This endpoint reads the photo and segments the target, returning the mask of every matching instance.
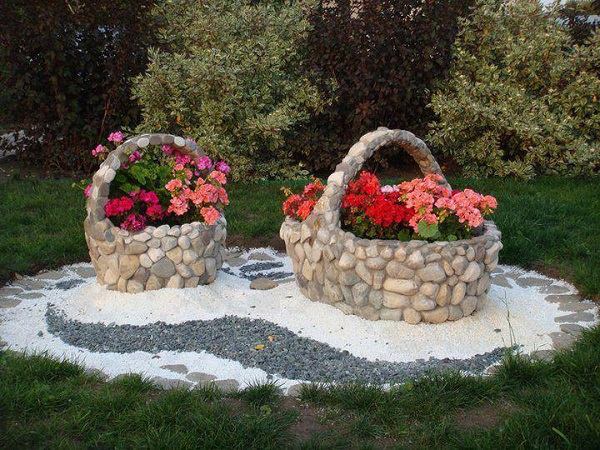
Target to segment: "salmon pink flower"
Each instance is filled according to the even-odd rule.
[[[172,213],[179,216],[185,214],[189,209],[188,201],[181,196],[179,197],[175,197],[171,198],[169,206],[167,212]]]
[[[165,186],[166,189],[171,192],[182,188],[183,186],[183,182],[179,179],[171,179]]]
[[[205,222],[209,225],[214,225],[220,217],[221,215],[219,211],[215,208],[211,206],[209,207],[204,207],[200,209],[200,212]]]
[[[227,180],[226,175],[222,172],[218,171],[214,170],[216,171],[212,171],[209,175],[209,177],[215,180],[219,183],[223,185],[224,184],[226,184]]]

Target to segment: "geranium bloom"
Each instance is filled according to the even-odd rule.
[[[121,224],[121,228],[131,231],[138,231],[143,230],[146,224],[146,220],[144,216],[137,214],[131,213],[133,214],[129,214]]]
[[[120,143],[123,141],[125,136],[124,135],[121,131],[117,131],[110,133],[107,139],[110,142],[116,143]]]
[[[139,197],[142,202],[149,204],[157,204],[159,203],[159,199],[157,195],[154,191],[148,191],[140,190]]]
[[[141,159],[141,154],[138,150],[134,150],[129,156],[128,159],[130,163],[134,163],[139,160]]]
[[[222,172],[218,171],[214,170],[216,171],[212,171],[209,175],[209,177],[215,180],[219,183],[223,185],[224,184],[226,184],[227,180],[226,175]]]
[[[216,165],[216,170],[217,170],[225,174],[228,174],[230,171],[230,166],[224,161],[219,161]]]
[[[165,144],[161,146],[163,153],[165,153],[167,155],[171,155],[174,153],[174,149],[171,145],[167,144]]]
[[[165,186],[166,189],[171,192],[182,188],[183,186],[183,182],[179,179],[171,179]]]
[[[209,183],[205,183],[196,189],[197,193],[201,196],[203,202],[210,203],[216,203],[219,198],[219,191],[217,187]]]
[[[171,198],[169,206],[167,212],[176,214],[177,215],[182,215],[186,213],[189,209],[188,200],[182,196],[179,197],[175,197]]]
[[[153,220],[159,220],[163,217],[164,213],[163,208],[159,205],[161,204],[152,204],[146,208],[146,215]]]
[[[211,159],[207,156],[203,156],[199,158],[198,158],[197,162],[196,166],[197,164],[198,169],[203,170],[209,169],[212,167],[212,163]]]
[[[211,206],[209,207],[204,207],[200,209],[200,212],[205,221],[208,225],[212,225],[215,224],[220,217],[221,215],[219,211],[215,208]]]
[[[105,213],[107,217],[117,216],[122,214],[132,209],[134,205],[134,201],[128,197],[124,196],[119,198],[109,200],[105,206]]]
[[[93,186],[93,183],[91,183],[87,185],[83,192],[85,198],[89,198],[90,197]]]
[[[108,151],[108,149],[102,145],[100,144],[93,149],[92,148],[91,154],[95,157]]]

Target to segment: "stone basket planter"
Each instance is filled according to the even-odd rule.
[[[287,253],[292,260],[297,282],[303,294],[312,300],[332,304],[347,314],[355,314],[369,320],[403,320],[414,325],[420,322],[438,323],[470,316],[490,288],[490,273],[497,265],[499,252],[502,247],[501,234],[492,221],[486,221],[480,235],[467,240],[430,242],[424,241],[369,240],[357,238],[353,233],[342,230],[340,223],[340,206],[348,182],[356,176],[363,164],[379,147],[396,142],[413,157],[424,174],[435,173],[444,175],[425,143],[407,131],[381,128],[365,135],[352,147],[347,155],[328,179],[325,191],[309,217],[303,223],[287,218],[281,227],[280,236],[285,241]],[[444,185],[450,187],[444,178]]]
[[[87,202],[87,216],[84,222],[85,235],[92,263],[96,271],[98,284],[106,285],[108,289],[134,293],[166,287],[175,288],[192,287],[213,282],[218,269],[222,266],[224,246],[226,235],[226,221],[223,215],[214,226],[208,226],[199,222],[173,226],[165,225],[157,227],[149,226],[138,232],[130,232],[117,227],[105,216],[104,207],[108,200],[110,184],[121,164],[129,158],[124,151],[138,149],[142,151],[149,145],[170,144],[184,152],[196,155],[200,153],[195,143],[176,136],[165,134],[145,134],[129,139],[109,154],[93,177],[93,188]]]

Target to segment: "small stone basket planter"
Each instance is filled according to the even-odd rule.
[[[166,287],[173,288],[195,287],[201,284],[208,284],[214,281],[218,270],[222,266],[224,246],[226,237],[226,221],[223,215],[212,227],[199,222],[173,226],[165,225],[157,227],[149,226],[138,232],[130,232],[117,227],[105,216],[104,207],[108,200],[110,184],[119,168],[128,158],[125,151],[138,149],[142,151],[149,145],[171,144],[184,153],[201,154],[193,141],[167,134],[143,134],[129,139],[109,154],[93,177],[93,188],[87,202],[87,216],[84,222],[85,235],[92,263],[96,271],[97,282],[111,290],[134,293]]]
[[[303,294],[312,300],[331,304],[348,314],[355,314],[369,320],[403,320],[411,324],[422,322],[439,323],[456,320],[471,315],[486,295],[490,286],[490,273],[497,265],[499,252],[502,247],[501,234],[492,221],[486,221],[480,234],[470,239],[448,242],[377,240],[361,239],[340,228],[340,205],[348,183],[355,177],[366,160],[380,147],[393,143],[398,144],[413,157],[424,174],[435,173],[443,176],[440,168],[424,142],[408,131],[380,128],[365,135],[352,147],[347,155],[328,179],[325,191],[308,218],[303,223],[287,218],[281,227],[280,236],[285,241],[287,254],[292,260],[297,282]],[[444,178],[443,185],[450,187]]]

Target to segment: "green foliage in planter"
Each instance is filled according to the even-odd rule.
[[[467,174],[476,176],[511,175],[527,178],[539,174],[567,174],[596,173],[600,167],[600,34],[596,32],[582,45],[575,44],[566,28],[556,20],[555,10],[546,15],[536,0],[517,0],[509,3],[499,0],[479,0],[473,15],[462,23],[462,29],[455,44],[455,58],[449,79],[432,98],[432,107],[440,118],[433,123],[429,138],[432,144],[455,159]]]
[[[232,166],[234,177],[267,177],[296,175],[301,168],[291,160],[291,151],[284,145],[286,135],[322,108],[325,103],[318,90],[299,69],[303,58],[300,42],[306,34],[309,26],[299,2],[272,1],[253,3],[243,0],[216,0],[207,2],[185,1],[165,2],[156,6],[155,13],[163,22],[160,31],[160,48],[150,51],[150,62],[146,75],[136,78],[134,92],[143,110],[142,130],[165,131],[192,137],[212,156],[226,159]]]

